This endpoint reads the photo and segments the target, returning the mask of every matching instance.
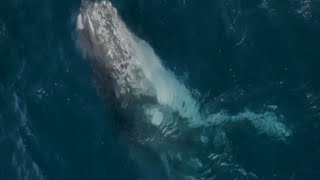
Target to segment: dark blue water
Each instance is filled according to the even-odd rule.
[[[293,132],[291,137],[285,142],[276,142],[265,137],[252,135],[251,131],[244,128],[231,128],[227,133],[232,142],[233,159],[261,179],[266,180],[320,180],[320,25],[320,3],[315,0],[255,0],[251,1],[237,0],[114,0],[113,3],[131,30],[150,43],[165,65],[169,68],[190,87],[206,95],[208,101],[213,101],[217,97],[222,97],[227,101],[214,103],[216,108],[224,108],[235,112],[244,107],[256,109],[264,105],[276,105]],[[134,164],[129,158],[126,144],[121,143],[112,114],[98,96],[92,81],[92,74],[89,64],[81,55],[75,46],[75,18],[81,4],[81,0],[43,0],[39,1],[23,0],[1,0],[0,5],[0,180],[29,179],[138,179],[139,173]],[[240,92],[245,92],[245,96],[239,96]]]

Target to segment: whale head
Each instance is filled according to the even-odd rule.
[[[145,86],[144,84],[138,87],[138,84],[142,84],[141,82],[143,78],[138,77],[138,72],[140,68],[137,65],[136,61],[143,59],[141,58],[132,58],[137,52],[136,38],[132,32],[128,29],[116,10],[113,6],[110,1],[93,2],[91,1],[84,1],[77,17],[76,33],[77,37],[76,42],[78,47],[86,59],[89,60],[94,72],[95,76],[96,85],[100,94],[104,97],[109,96],[117,98],[117,102],[121,102],[122,106],[127,106],[123,98],[129,98],[128,94],[134,91],[141,94]]]
[[[117,10],[113,6],[110,1],[103,1],[99,3],[97,2],[84,1],[80,9],[80,12],[77,17],[77,44],[80,49],[85,57],[89,57],[89,59],[97,61],[101,65],[106,66],[113,67],[115,63],[118,63],[119,61],[129,59],[129,46],[133,46],[132,45],[133,40],[129,38],[132,37],[130,32],[128,30],[118,14]]]

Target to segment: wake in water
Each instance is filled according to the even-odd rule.
[[[96,85],[99,93],[113,111],[122,127],[122,132],[127,136],[131,150],[131,158],[139,165],[143,177],[147,179],[210,179],[226,177],[230,179],[258,179],[257,175],[244,167],[233,159],[232,151],[233,147],[228,135],[234,130],[239,131],[238,129],[248,130],[251,136],[262,135],[283,143],[291,136],[291,130],[285,125],[285,119],[278,110],[276,106],[268,106],[256,113],[245,107],[240,112],[231,114],[223,108],[216,114],[208,107],[203,107],[186,86],[175,77],[174,73],[163,66],[160,59],[149,44],[132,33],[121,19],[116,10],[109,1],[95,2],[84,1],[77,19],[77,31],[78,35],[77,44],[81,51],[90,61],[94,73]]]

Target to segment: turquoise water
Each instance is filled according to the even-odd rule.
[[[113,3],[129,27],[141,38],[149,42],[163,62],[165,66],[169,68],[192,89],[196,90],[212,103],[212,110],[225,109],[233,113],[240,112],[245,107],[258,112],[269,106],[276,107],[283,117],[287,126],[292,130],[292,135],[284,142],[271,139],[262,134],[257,134],[246,123],[227,128],[227,135],[230,140],[232,149],[227,151],[232,155],[233,161],[255,175],[256,179],[273,180],[320,179],[320,108],[319,104],[320,30],[320,3],[314,0],[306,1],[301,0],[291,1],[256,0],[249,2],[238,0],[218,1],[174,0],[114,0]],[[92,81],[92,73],[88,62],[81,55],[75,46],[75,21],[81,1],[44,0],[40,1],[2,0],[0,8],[0,179],[138,179],[139,173],[133,162],[129,159],[127,146],[121,142],[112,114],[98,95]],[[234,167],[230,166],[226,171],[228,175],[220,176],[216,173],[220,179],[236,179],[232,175]]]

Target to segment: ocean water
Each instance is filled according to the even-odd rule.
[[[112,2],[127,25],[135,34],[149,43],[163,62],[196,96],[200,96],[203,108],[215,112],[212,116],[216,123],[223,122],[227,119],[235,122],[240,118],[253,120],[232,124],[223,131],[218,131],[210,136],[216,139],[215,154],[209,157],[220,162],[212,164],[214,170],[207,179],[227,180],[233,179],[290,180],[320,180],[320,59],[320,3],[316,0],[255,0],[251,1],[237,0],[113,0]],[[92,78],[92,71],[89,64],[76,47],[76,18],[81,4],[80,0],[63,1],[59,0],[1,0],[0,5],[0,180],[29,179],[33,180],[44,179],[139,179],[140,175],[134,162],[128,155],[129,151],[127,145],[120,140],[119,134],[113,112],[108,109],[96,91]],[[281,117],[281,124],[274,123],[274,115]],[[283,138],[281,129],[288,129],[289,134]],[[248,173],[248,176],[235,176],[240,173]],[[277,134],[271,138],[268,133]],[[218,170],[225,172],[222,176]]]

